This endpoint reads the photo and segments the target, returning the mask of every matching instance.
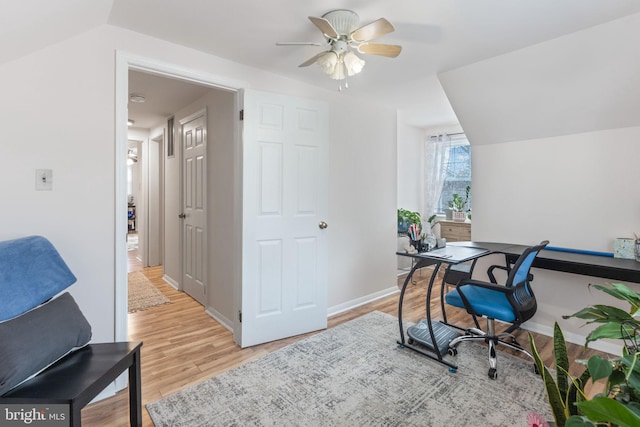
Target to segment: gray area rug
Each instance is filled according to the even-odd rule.
[[[487,375],[487,350],[479,343],[463,343],[458,347],[459,353],[454,359],[460,368],[453,374],[444,366],[408,349],[399,349],[395,343],[399,336],[397,318],[383,313],[373,312],[300,341],[146,406],[156,427],[205,426],[526,426],[527,413],[534,411],[551,420],[542,381],[532,372],[531,363],[500,352],[498,360],[499,379],[491,381]]]

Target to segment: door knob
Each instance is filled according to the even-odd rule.
[[[326,222],[322,221],[321,221],[318,226],[319,226],[320,229],[325,229],[329,226],[328,225]]]
[[[181,219],[182,219],[186,218],[186,214],[185,213],[181,213],[177,216]]]

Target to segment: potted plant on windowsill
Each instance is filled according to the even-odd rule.
[[[467,216],[466,209],[470,191],[470,186],[466,186],[466,193],[464,198],[456,193],[453,194],[453,200],[448,204],[453,211],[453,221],[465,221]]]
[[[586,369],[580,378],[569,377],[566,347],[560,328],[556,325],[554,331],[554,353],[556,360],[557,381],[542,363],[531,335],[529,336],[532,352],[536,361],[536,366],[542,377],[547,391],[547,396],[558,427],[583,427],[606,426],[633,427],[640,426],[640,294],[619,283],[613,283],[609,286],[589,285],[618,299],[630,303],[630,308],[628,312],[613,306],[599,305],[590,306],[564,318],[578,318],[586,320],[587,324],[595,323],[599,325],[586,338],[585,347],[591,342],[602,338],[623,339],[622,356],[608,359],[595,355],[586,360]],[[604,391],[590,398],[585,395],[584,386],[589,378],[593,381],[605,380]]]

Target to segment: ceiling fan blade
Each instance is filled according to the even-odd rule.
[[[395,30],[392,24],[384,18],[380,18],[355,30],[351,34],[351,38],[358,42],[365,42],[369,40],[375,39],[391,32]]]
[[[327,53],[328,52],[324,51],[319,53],[318,54],[299,65],[298,67],[306,67],[316,62],[319,58]]]
[[[279,46],[321,46],[321,44],[316,42],[276,42],[276,45]]]
[[[337,32],[328,20],[321,18],[309,16],[308,19],[318,28],[323,32],[323,34],[330,38],[338,38],[339,36]]]
[[[357,48],[358,52],[365,54],[370,54],[384,56],[392,58],[396,57],[401,53],[402,47],[397,45],[393,45],[376,43],[364,43]]]

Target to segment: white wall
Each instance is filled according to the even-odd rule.
[[[397,174],[398,178],[397,201],[397,207],[413,211],[418,211],[422,213],[423,199],[423,175],[422,170],[424,166],[424,143],[426,136],[424,129],[406,124],[402,117],[402,113],[398,113],[397,140]]]
[[[114,223],[115,117],[115,51],[119,50],[234,80],[246,81],[255,89],[329,101],[331,113],[329,244],[329,305],[339,305],[395,286],[395,252],[396,168],[396,116],[394,111],[354,100],[333,91],[325,91],[196,51],[106,25],[0,66],[0,81],[5,82],[0,100],[0,112],[4,118],[2,152],[0,159],[1,196],[7,208],[0,211],[0,240],[34,234],[44,235],[54,243],[79,280],[70,290],[93,327],[94,342],[114,340],[115,256]],[[35,192],[35,169],[53,169],[53,192]],[[167,161],[167,177],[174,176],[170,165]]]
[[[557,246],[598,251],[613,252],[613,240],[617,237],[631,236],[640,229],[640,193],[634,186],[640,182],[640,169],[637,164],[640,157],[640,127],[635,127],[510,143],[473,146],[472,151],[474,195],[474,239],[532,243],[547,237],[553,246]]]
[[[112,339],[114,334],[114,140],[113,51],[108,52],[88,40],[99,34],[93,33],[37,52],[0,67],[0,80],[3,84],[0,110],[3,121],[2,155],[0,159],[0,176],[4,183],[1,190],[4,209],[0,213],[0,240],[35,234],[46,236],[57,248],[78,279],[70,290],[92,325],[94,339],[100,341]],[[53,169],[53,192],[34,192],[34,177],[36,168]]]
[[[396,217],[396,112],[375,106],[362,104],[346,98],[342,102],[330,104],[330,161],[329,192],[329,243],[329,285],[328,304],[330,308],[372,293],[395,287]]]

